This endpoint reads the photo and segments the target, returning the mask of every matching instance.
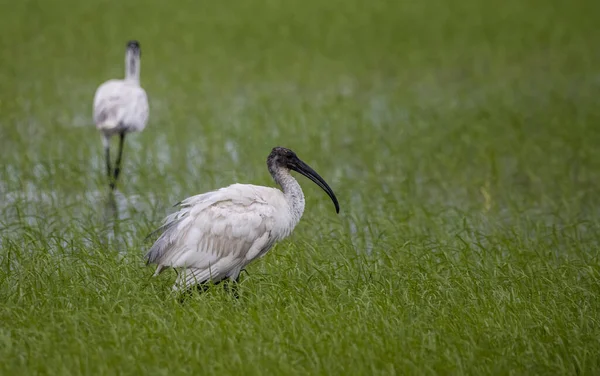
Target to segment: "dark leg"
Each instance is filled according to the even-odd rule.
[[[223,283],[224,290],[232,294],[235,299],[239,299],[238,284],[240,278],[239,274],[235,279],[229,278],[224,279],[216,282],[208,281],[201,283],[187,289],[180,294],[179,301],[180,303],[184,303],[186,299],[193,295],[195,292],[201,294],[207,291],[211,286],[215,286]]]
[[[114,189],[114,185],[112,173],[113,173],[110,161],[110,148],[109,141],[107,138],[104,143],[106,166],[107,174],[109,182],[109,187],[110,185],[111,190]]]
[[[238,286],[239,278],[239,276],[235,279],[228,278],[226,282],[225,280],[224,287],[227,292],[231,292],[233,296],[235,299],[239,299]]]
[[[204,284],[199,284],[193,287],[191,287],[179,293],[179,303],[183,304],[187,299],[191,297],[196,293],[201,294],[207,291],[209,287],[206,283],[202,283]]]
[[[115,165],[114,176],[114,181],[112,186],[113,190],[115,186],[119,176],[121,168],[121,162],[123,149],[124,145],[125,134],[123,131],[120,135],[119,149]]]
[[[221,283],[221,281],[214,283],[210,282],[212,281],[206,281],[208,282],[203,282],[196,285],[188,288],[180,293],[179,301],[180,303],[184,303],[185,301],[196,293],[200,294],[204,293],[213,285],[217,285]]]

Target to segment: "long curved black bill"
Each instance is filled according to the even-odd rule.
[[[336,213],[339,213],[339,204],[337,199],[333,191],[320,175],[309,166],[305,163],[299,159],[297,159],[295,164],[291,165],[290,168],[295,171],[303,175],[308,178],[316,184],[326,192],[329,196],[335,205]]]

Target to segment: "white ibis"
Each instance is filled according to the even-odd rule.
[[[128,132],[142,131],[145,127],[148,119],[149,109],[146,92],[140,85],[140,69],[141,49],[138,41],[129,41],[126,46],[125,67],[125,79],[121,80],[114,79],[104,82],[96,91],[94,98],[94,121],[98,130],[102,133],[105,153],[107,173],[111,190],[114,189],[119,176],[125,136]],[[121,137],[115,167],[113,172],[110,160],[110,138],[117,134]]]
[[[217,283],[226,279],[237,282],[241,270],[254,260],[263,256],[277,242],[289,236],[301,218],[305,207],[304,193],[296,179],[290,174],[290,170],[296,171],[310,179],[325,191],[333,201],[337,213],[339,213],[339,204],[333,191],[318,173],[297,157],[293,151],[282,147],[274,147],[268,157],[267,162],[268,170],[281,189],[247,184],[235,184],[210,192],[190,197],[179,203],[180,209],[166,218],[162,226],[151,234],[161,234],[145,256],[148,264],[153,263],[158,264],[155,276],[170,267],[182,269],[172,289],[182,291],[196,285],[203,286],[210,281]]]

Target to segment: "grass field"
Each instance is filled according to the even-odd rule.
[[[0,1],[0,375],[132,374],[263,375],[493,374],[600,375],[600,48],[600,1],[508,0],[497,4],[473,0],[193,1],[128,1]],[[170,293],[174,272],[151,278],[154,269],[143,264],[144,239],[180,199],[237,182],[273,185],[264,161],[273,146],[289,146],[329,182],[341,202],[338,216],[326,195],[305,178],[300,178],[307,200],[305,215],[292,236],[243,273],[238,302],[218,287],[181,305]],[[137,37],[142,45],[142,83],[151,99],[148,129],[127,139],[115,221],[107,206],[108,194],[100,136],[91,123],[93,91],[105,79],[122,77],[125,41]]]

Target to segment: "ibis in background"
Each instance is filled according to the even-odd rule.
[[[114,190],[121,168],[121,164],[125,135],[130,132],[142,131],[145,127],[148,119],[149,109],[146,92],[140,85],[140,75],[141,49],[138,41],[129,41],[126,46],[125,63],[125,79],[121,80],[114,79],[105,82],[99,86],[95,93],[93,115],[97,129],[101,132],[105,154],[107,173],[111,190]],[[119,135],[120,139],[118,152],[114,170],[112,168],[110,158],[110,138],[115,135]]]
[[[268,170],[281,189],[247,184],[235,184],[210,192],[190,197],[180,202],[178,211],[166,217],[162,226],[149,236],[161,234],[145,256],[148,264],[158,264],[154,276],[169,268],[181,269],[172,290],[183,291],[195,286],[204,287],[208,282],[217,283],[225,280],[237,282],[241,271],[254,260],[264,256],[275,243],[289,236],[301,218],[305,207],[305,200],[303,192],[299,184],[289,171],[295,171],[309,178],[327,193],[335,205],[336,213],[339,213],[339,203],[333,191],[320,175],[300,159],[292,150],[281,147],[274,147],[268,157],[267,162]]]

